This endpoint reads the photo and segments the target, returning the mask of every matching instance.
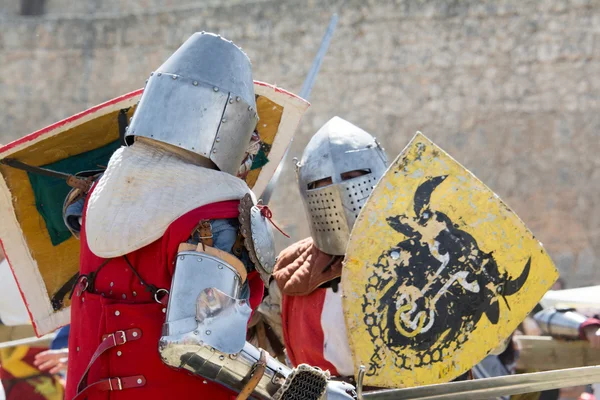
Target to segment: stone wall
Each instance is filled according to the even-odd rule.
[[[549,250],[569,286],[600,284],[600,270],[597,266],[600,241],[600,157],[600,2],[593,0],[510,0],[364,1],[271,0],[196,2],[168,0],[48,0],[43,17],[20,17],[14,0],[0,0],[0,135],[0,142],[9,141],[81,110],[142,86],[146,76],[195,30],[215,31],[239,43],[253,60],[256,79],[275,83],[294,92],[300,89],[332,12],[337,11],[341,19],[310,100],[312,104],[290,154],[298,157],[310,137],[329,118],[337,114],[373,133],[383,142],[391,158],[398,154],[417,129],[422,131],[490,186],[515,210]],[[307,235],[290,160],[273,200],[276,218],[295,239]]]

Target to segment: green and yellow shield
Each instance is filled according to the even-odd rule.
[[[354,226],[348,246],[342,280],[344,313],[356,371],[360,365],[366,366],[365,385],[380,387],[409,387],[450,381],[470,369],[513,332],[558,277],[557,271],[545,250],[514,212],[494,193],[471,173],[419,132],[390,167],[371,194]]]
[[[61,179],[38,175],[0,164],[0,241],[14,274],[31,317],[37,335],[42,335],[70,322],[69,293],[74,285],[79,268],[79,244],[64,224],[62,217],[63,203],[71,188]],[[124,126],[131,117],[142,93],[140,89],[89,109],[31,134],[0,148],[0,160],[12,159],[23,163],[69,174],[105,168],[111,155],[121,144]],[[256,128],[260,140],[250,169],[243,178],[256,194],[262,193],[281,160],[309,103],[297,96],[273,85],[254,81],[257,109],[260,120]]]

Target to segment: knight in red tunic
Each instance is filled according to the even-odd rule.
[[[246,183],[237,177],[258,119],[250,63],[246,55],[233,43],[213,34],[196,33],[150,76],[125,138],[129,144],[114,153],[105,171],[86,196],[79,231],[81,242],[80,276],[73,292],[66,399],[167,399],[192,398],[212,400],[239,398],[353,399],[353,386],[329,381],[328,373],[306,365],[291,369],[245,341],[247,324],[252,310],[261,302],[266,267],[274,256],[269,226]]]

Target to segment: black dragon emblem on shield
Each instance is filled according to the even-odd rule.
[[[428,179],[418,187],[414,195],[414,216],[400,215],[388,217],[387,222],[392,228],[406,236],[405,240],[383,253],[379,258],[367,283],[362,302],[365,323],[375,346],[375,352],[370,361],[369,375],[375,375],[382,366],[382,354],[393,352],[396,367],[409,370],[438,362],[465,343],[484,314],[494,326],[499,322],[501,300],[510,308],[507,298],[520,290],[528,278],[531,262],[530,257],[519,276],[513,279],[506,271],[501,273],[492,253],[482,251],[474,237],[460,228],[444,213],[430,208],[431,194],[448,176],[436,176]],[[417,357],[406,357],[404,350],[409,348],[416,351]]]

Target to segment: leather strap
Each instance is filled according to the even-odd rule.
[[[212,227],[210,221],[206,219],[200,221],[195,230],[198,232],[200,241],[207,246],[213,246],[213,240]]]
[[[241,260],[231,254],[216,248],[201,244],[196,245],[188,243],[181,243],[178,249],[178,253],[184,251],[192,251],[201,253],[205,253],[212,256],[220,259],[231,266],[237,271],[240,276],[242,284],[246,281],[247,276],[247,272],[245,267]]]
[[[254,365],[250,374],[250,378],[244,386],[235,400],[244,400],[248,399],[257,387],[265,372],[267,364],[266,351],[260,348],[260,358]]]
[[[100,356],[101,355],[108,350],[126,343],[132,341],[140,339],[142,335],[142,331],[137,328],[133,328],[123,331],[119,331],[109,334],[103,336],[103,340],[96,350],[87,366],[85,371],[81,378],[77,387],[78,389],[78,395],[91,386],[85,387],[87,376],[91,367]]]
[[[264,322],[261,319],[256,325],[256,330],[258,343],[258,347],[262,348],[266,348],[267,346],[267,341],[266,330]]]
[[[74,397],[73,400],[78,400],[83,399],[95,391],[119,391],[132,388],[143,387],[146,383],[146,378],[142,375],[135,375],[137,376],[124,377],[120,378],[118,377],[103,379],[88,386]]]

